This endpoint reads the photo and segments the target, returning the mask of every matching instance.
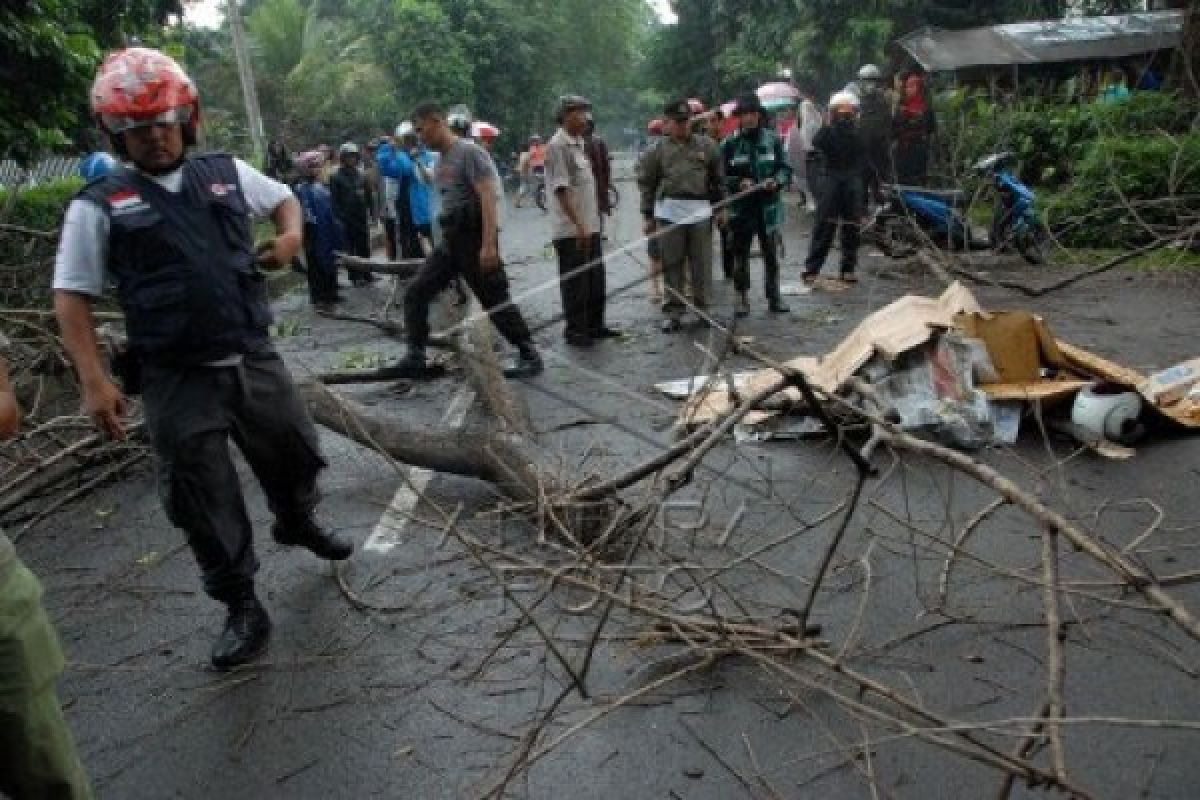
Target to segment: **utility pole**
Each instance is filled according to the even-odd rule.
[[[227,0],[227,16],[231,33],[245,105],[246,115],[256,163],[261,165],[265,149],[265,134],[258,101],[252,66],[246,46],[244,29],[237,0]]]

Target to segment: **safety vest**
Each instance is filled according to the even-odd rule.
[[[125,314],[130,349],[151,363],[193,365],[266,348],[272,319],[265,277],[256,266],[249,214],[233,158],[222,153],[188,158],[183,165],[183,191],[173,194],[131,168],[122,168],[88,185],[80,194],[104,210],[110,222],[107,270],[116,282],[117,298]]]

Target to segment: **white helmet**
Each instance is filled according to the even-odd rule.
[[[860,81],[875,81],[877,82],[882,80],[882,73],[879,67],[873,64],[866,64],[859,69],[857,76]]]
[[[1098,438],[1103,438],[1115,441],[1127,441],[1138,434],[1137,421],[1142,409],[1142,401],[1139,394],[1111,384],[1093,383],[1078,393],[1072,411],[1072,423]]]
[[[338,149],[339,156],[352,155],[359,155],[359,147],[353,142],[345,142]]]
[[[860,108],[860,102],[859,98],[855,93],[843,90],[834,94],[830,99],[829,104],[829,108],[832,113],[851,111],[857,114]]]
[[[469,108],[464,104],[457,104],[449,109],[446,118],[447,125],[458,134],[464,136],[469,136],[471,127],[473,122],[473,115]]]
[[[395,137],[400,138],[404,138],[415,134],[415,129],[413,124],[410,120],[405,120],[396,126],[394,133]]]

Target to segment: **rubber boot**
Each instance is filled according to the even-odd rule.
[[[225,670],[250,662],[266,650],[271,626],[268,614],[259,601],[252,586],[238,592],[227,604],[228,614],[224,629],[214,643],[211,654],[211,663],[216,669]]]

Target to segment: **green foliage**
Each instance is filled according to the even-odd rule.
[[[1048,213],[1051,226],[1068,245],[1095,247],[1133,247],[1153,241],[1159,233],[1180,230],[1200,213],[1200,194],[1195,193],[1195,187],[1200,185],[1200,132],[1180,135],[1106,135],[1093,140],[1085,150],[1070,188],[1049,204]]]
[[[103,50],[120,44],[125,37],[152,28],[180,9],[178,0],[127,0],[121,4],[102,0],[10,0],[0,7],[0,158],[13,158],[25,164],[46,152],[64,148],[72,138],[80,138],[83,129],[90,127],[86,111],[87,91]]]
[[[0,305],[7,308],[48,307],[51,278],[50,271],[57,244],[57,237],[29,236],[0,232],[0,291]],[[38,231],[55,231],[59,227],[68,202],[83,185],[79,178],[70,178],[20,190],[13,201],[6,223]],[[8,190],[0,190],[0,208],[8,207]]]

